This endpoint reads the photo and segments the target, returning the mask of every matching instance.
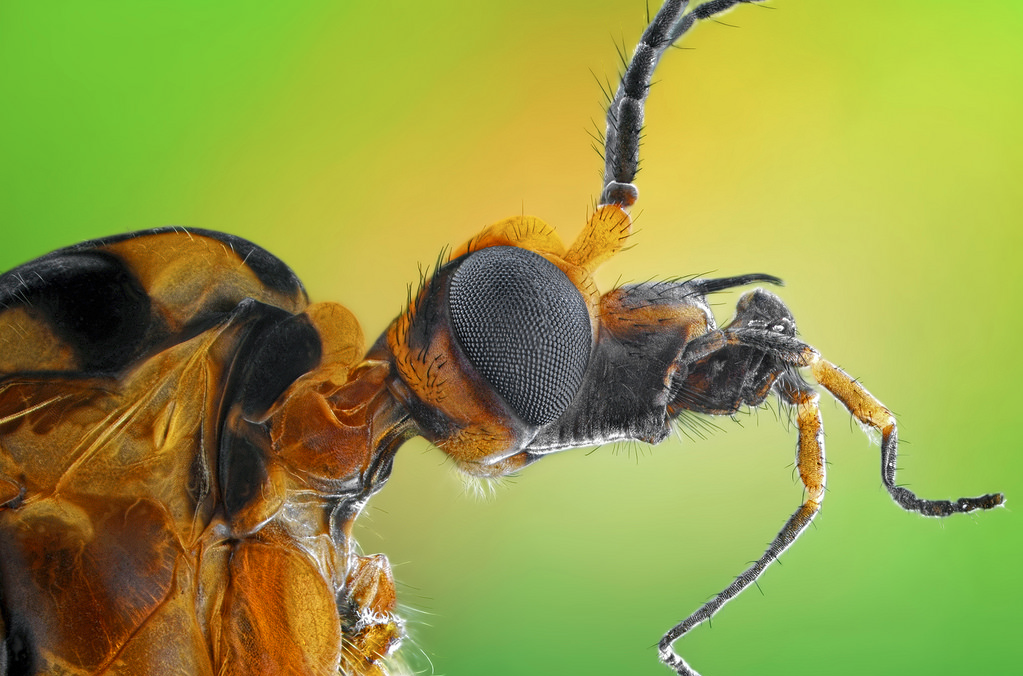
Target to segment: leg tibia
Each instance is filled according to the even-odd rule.
[[[787,374],[778,383],[777,390],[787,402],[796,406],[797,421],[799,432],[797,451],[797,466],[801,480],[807,492],[809,502],[820,504],[824,498],[826,475],[826,466],[824,450],[823,424],[819,408],[819,394],[798,378]]]

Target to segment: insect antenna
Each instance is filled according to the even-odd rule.
[[[606,112],[605,170],[600,202],[604,204],[617,204],[624,207],[633,205],[639,195],[633,181],[638,170],[640,143],[644,117],[644,105],[655,69],[662,55],[698,21],[715,17],[739,4],[758,2],[763,0],[710,0],[696,6],[689,12],[689,0],[667,0],[648,25],[625,69],[615,95]]]

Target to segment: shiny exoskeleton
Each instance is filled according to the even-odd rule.
[[[744,0],[713,0],[689,9],[687,2],[669,0],[653,18],[608,105],[604,183],[599,204],[575,241],[567,247],[546,223],[525,215],[498,222],[450,253],[389,328],[367,349],[356,318],[335,302],[310,303],[299,280],[281,261],[248,241],[208,230],[158,229],[90,241],[51,253],[0,277],[0,674],[384,674],[401,668],[389,659],[405,635],[387,559],[358,554],[351,527],[366,502],[387,481],[397,449],[412,436],[423,436],[446,452],[463,472],[482,477],[505,476],[554,451],[617,440],[661,441],[681,413],[727,415],[775,396],[794,409],[798,426],[797,465],[807,496],[762,557],[713,599],[663,636],[660,658],[680,674],[696,673],[671,649],[674,641],[752,583],[808,525],[820,507],[825,488],[823,432],[816,391],[802,376],[807,373],[881,436],[882,481],[900,507],[934,517],[1002,505],[1000,493],[951,501],[924,501],[895,483],[897,437],[894,416],[858,383],[797,337],[795,321],[781,300],[760,288],[743,295],[729,324],[717,326],[706,297],[719,290],[778,279],[762,274],[629,285],[600,294],[591,276],[629,237],[644,100],[659,57],[698,20],[716,15]]]

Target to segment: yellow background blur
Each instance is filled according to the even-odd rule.
[[[649,102],[634,247],[603,268],[604,285],[693,273],[780,275],[803,336],[860,379],[900,416],[902,479],[926,498],[1007,492],[1008,509],[938,522],[899,512],[879,485],[877,450],[838,407],[825,398],[830,494],[817,525],[753,589],[677,646],[705,674],[887,674],[1008,673],[1023,663],[1021,472],[1023,237],[1023,4],[1011,0],[771,1],[699,26],[662,62]],[[599,190],[601,165],[586,132],[602,115],[601,94],[591,72],[616,80],[616,43],[632,48],[644,26],[643,0],[364,2],[61,2],[0,2],[0,270],[82,239],[171,224],[226,230],[258,242],[295,268],[315,300],[338,300],[357,312],[371,340],[399,310],[419,267],[490,222],[522,212],[542,217],[572,239]],[[365,550],[389,554],[411,622],[410,662],[439,674],[665,674],[652,647],[663,632],[729,582],[767,543],[802,498],[791,468],[795,432],[769,410],[718,422],[707,438],[566,453],[530,467],[486,502],[467,495],[443,454],[417,442],[401,450],[391,483],[371,503],[358,533]],[[738,294],[718,295],[719,319],[726,320]]]

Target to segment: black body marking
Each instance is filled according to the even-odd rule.
[[[322,342],[318,333],[305,316],[293,315],[281,310],[260,304],[263,316],[237,354],[236,361],[241,364],[237,388],[232,399],[240,404],[245,415],[257,415],[267,410],[296,379],[317,366],[320,362],[322,354]]]
[[[31,313],[38,313],[44,316],[60,338],[74,350],[82,370],[90,372],[116,372],[130,363],[136,357],[149,326],[150,316],[150,303],[148,295],[135,276],[115,257],[104,252],[65,250],[25,264],[0,277],[0,306],[7,308],[23,306]]]
[[[319,364],[322,352],[322,343],[316,330],[304,316],[296,316],[278,308],[248,299],[240,304],[229,321],[234,324],[244,324],[245,335],[235,353],[225,389],[225,407],[220,424],[219,475],[225,508],[228,514],[237,513],[259,494],[259,488],[267,478],[266,463],[270,445],[268,428],[262,421],[263,416],[293,381]]]

